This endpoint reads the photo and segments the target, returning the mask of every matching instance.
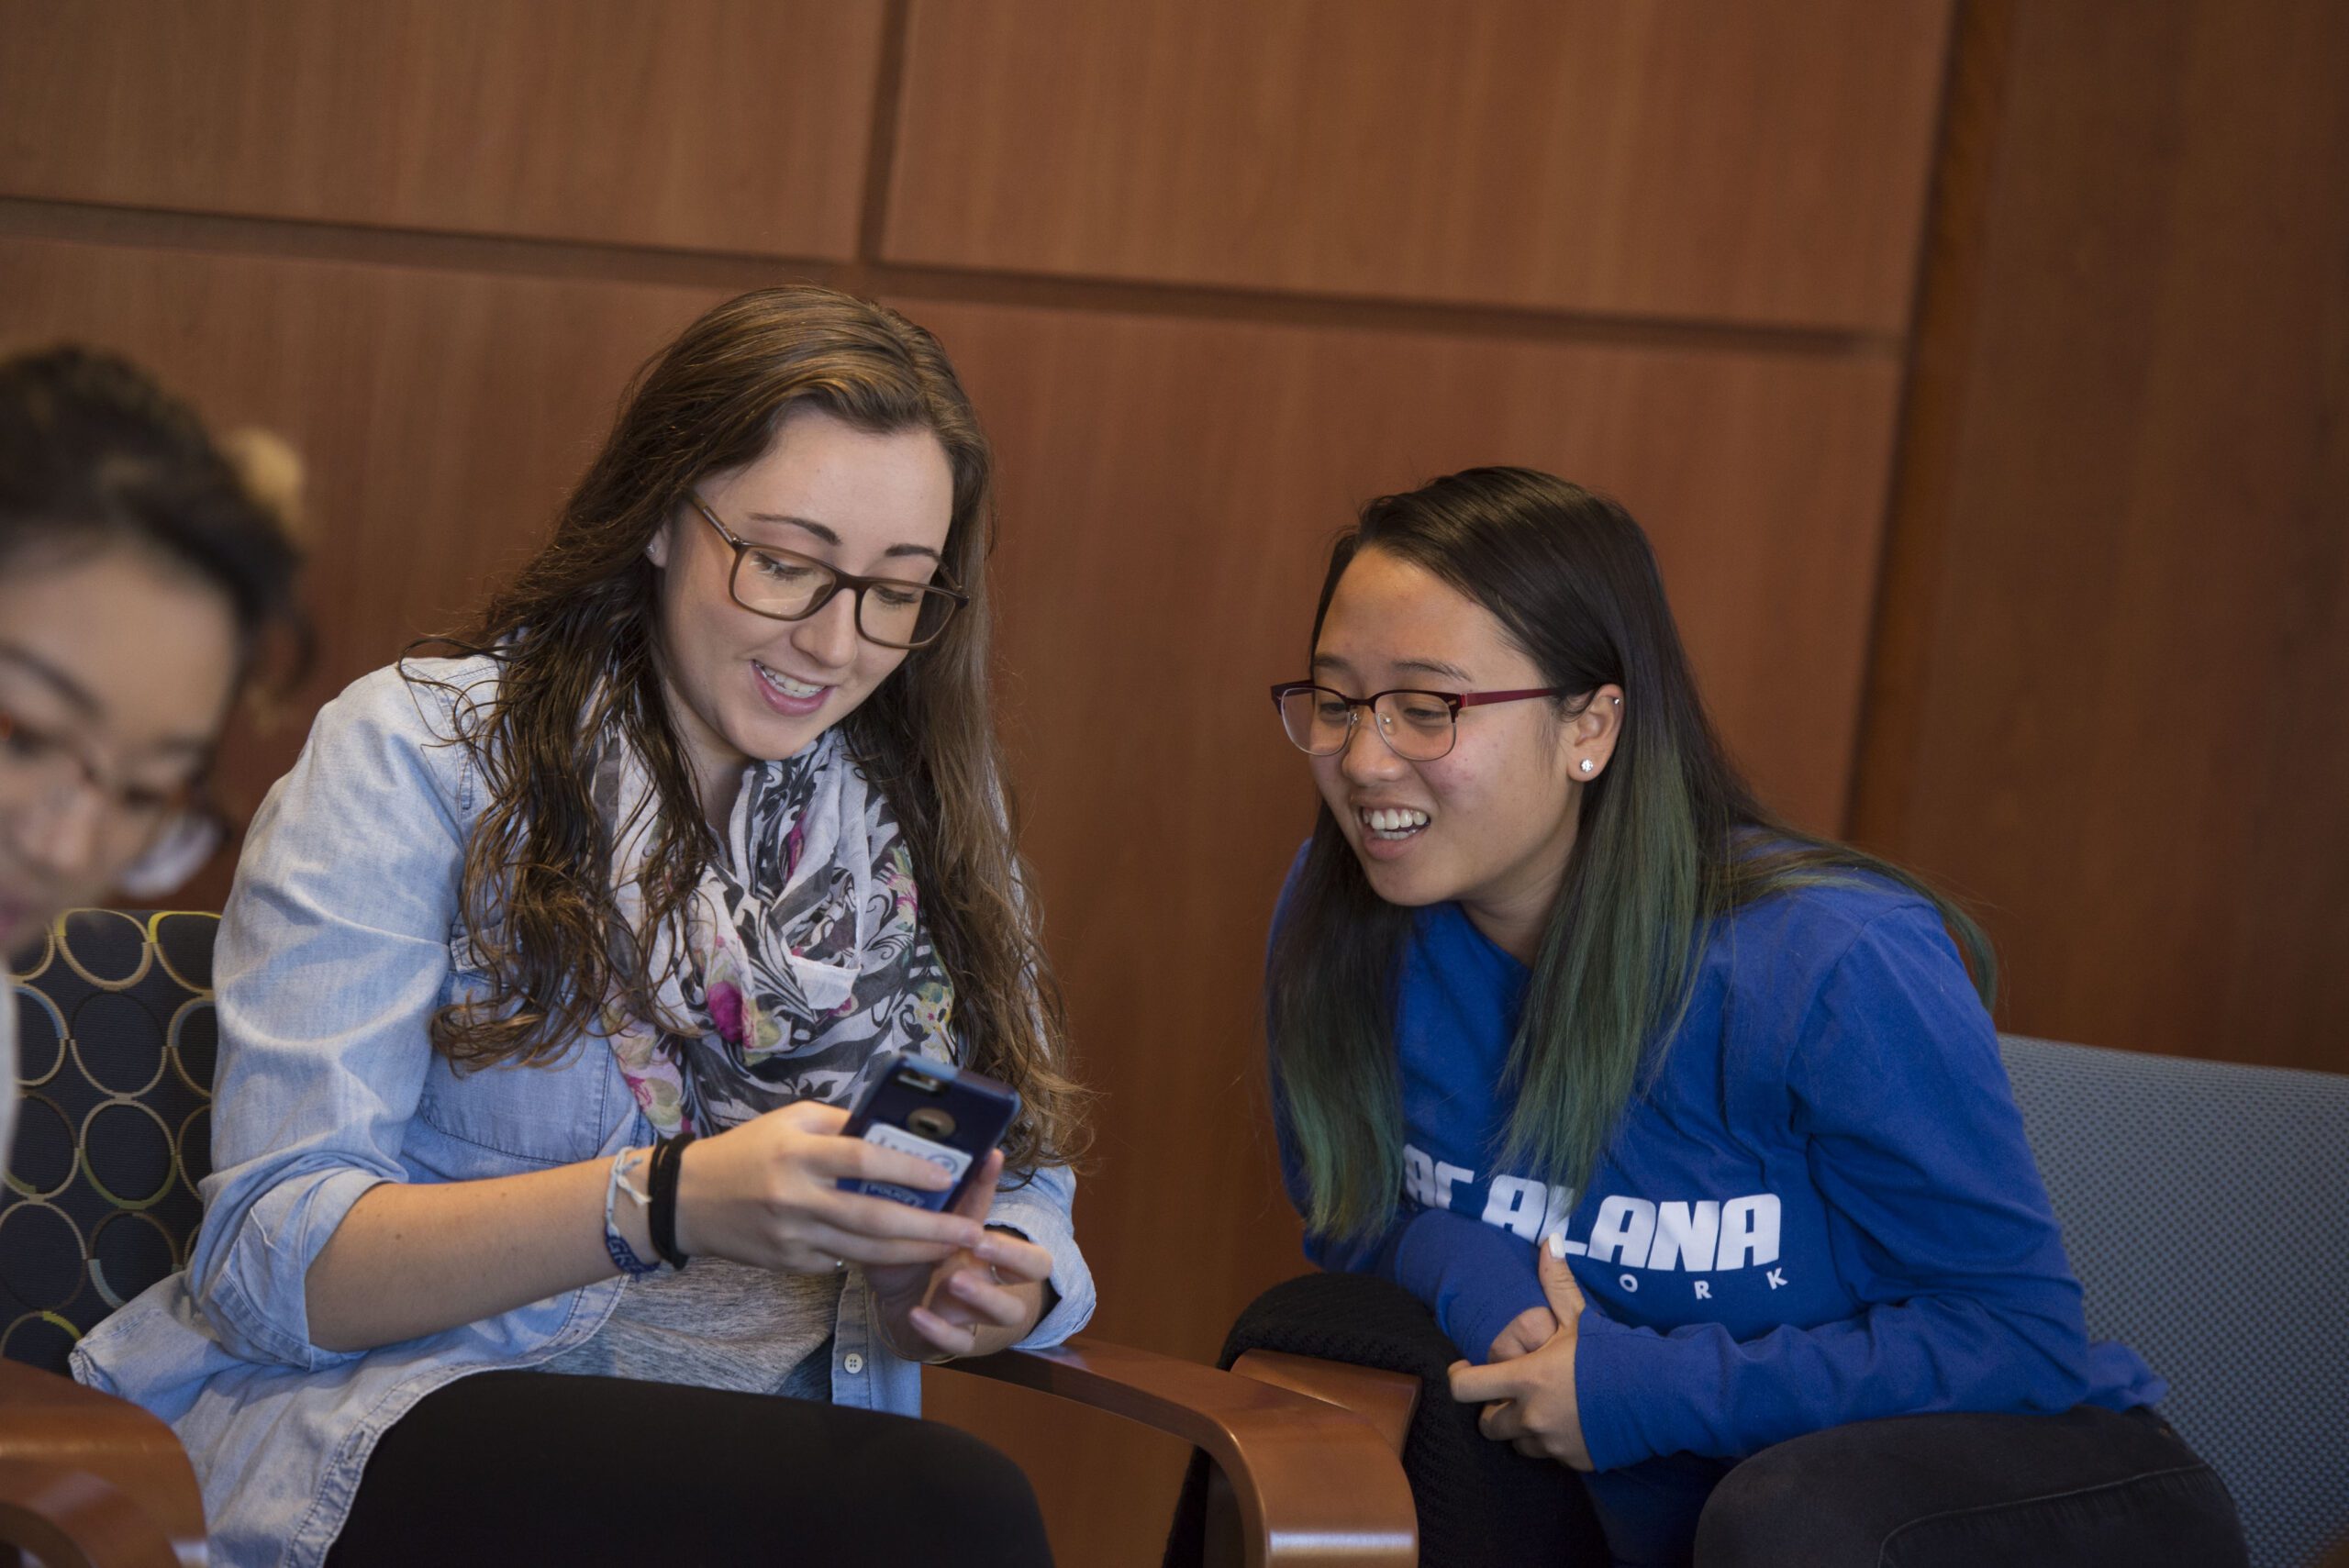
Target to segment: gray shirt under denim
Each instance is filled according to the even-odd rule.
[[[456,1073],[427,1043],[432,1012],[477,982],[451,956],[470,951],[456,897],[463,847],[484,805],[478,771],[454,734],[451,693],[408,682],[394,668],[362,678],[321,711],[295,769],[273,788],[251,826],[220,931],[215,966],[220,1046],[206,1212],[188,1264],[101,1324],[73,1352],[79,1379],[133,1399],[172,1423],[199,1472],[218,1568],[316,1568],[342,1524],[373,1442],[420,1397],[468,1372],[548,1363],[594,1340],[623,1294],[618,1277],[422,1339],[353,1354],[313,1343],[306,1317],[306,1272],[357,1198],[375,1184],[498,1177],[611,1154],[651,1137],[607,1048],[587,1040],[552,1066]],[[1059,1303],[1023,1343],[1058,1344],[1090,1318],[1094,1288],[1071,1229],[1072,1176],[1054,1167],[999,1194],[989,1221],[1015,1228],[1051,1251]],[[918,1367],[891,1354],[873,1329],[870,1293],[853,1270],[844,1279],[831,1329],[830,1397],[840,1405],[910,1414],[919,1407]],[[480,659],[410,662],[421,673],[485,696],[495,666]]]
[[[785,1274],[718,1258],[703,1258],[682,1273],[654,1274],[627,1282],[613,1313],[591,1340],[542,1364],[545,1371],[639,1379],[750,1393],[774,1393],[819,1399],[829,1398],[829,1358],[812,1365],[813,1353],[828,1349],[843,1284],[839,1274]]]

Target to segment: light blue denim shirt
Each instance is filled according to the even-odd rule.
[[[187,1269],[159,1283],[95,1329],[72,1354],[77,1378],[139,1403],[172,1424],[195,1463],[220,1568],[314,1568],[341,1528],[373,1443],[423,1396],[473,1371],[539,1364],[595,1335],[619,1299],[618,1277],[440,1334],[354,1354],[314,1344],[306,1316],[306,1273],[355,1201],[376,1183],[458,1181],[508,1175],[615,1153],[652,1137],[607,1045],[585,1040],[554,1066],[455,1073],[428,1042],[429,1018],[479,978],[465,973],[458,893],[462,850],[484,803],[476,765],[454,735],[455,687],[484,698],[494,689],[495,664],[474,659],[409,661],[408,669],[446,684],[411,684],[394,667],[362,677],[321,711],[295,768],[271,790],[251,827],[220,929],[215,964],[220,1048],[206,1213]],[[1073,1177],[1055,1167],[999,1193],[991,1216],[1050,1250],[1058,1304],[1022,1344],[1052,1346],[1078,1330],[1091,1315],[1095,1291],[1072,1232]],[[911,1415],[919,1409],[918,1366],[894,1356],[873,1330],[869,1292],[852,1271],[841,1299],[832,1351],[832,1399],[841,1405]]]

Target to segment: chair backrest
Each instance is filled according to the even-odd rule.
[[[210,1169],[209,1111],[217,1040],[210,980],[215,914],[76,910],[61,918],[17,978],[21,1105],[5,1188],[0,1188],[0,1355],[62,1373],[72,1344],[116,1307],[184,1263],[202,1209],[195,1186]]]
[[[2226,1481],[2243,1518],[2254,1568],[2301,1568],[2349,1528],[2349,1331],[2338,1304],[2349,1251],[2349,1076],[2165,1057],[2009,1037],[2002,1041],[2006,1064],[2076,1272],[2082,1282],[2090,1335],[2127,1342],[2172,1385],[2161,1412]]]

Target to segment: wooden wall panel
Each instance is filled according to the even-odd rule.
[[[1905,328],[1943,73],[1948,0],[1812,0],[1755,7],[1680,0],[1490,0],[1473,6],[1430,6],[1416,0],[1028,0],[1000,6],[913,0],[885,255],[894,261],[1082,275],[1900,332]]]
[[[1938,228],[1885,612],[1886,637],[1854,819],[1858,835],[1979,899],[2004,954],[2010,1027],[2133,1049],[2348,1070],[2349,966],[2349,101],[2340,91],[2349,12],[2319,0],[2184,0],[2119,8],[2080,0],[1976,6],[1961,48],[1954,178]]]
[[[230,800],[249,807],[292,762],[317,704],[360,673],[388,662],[411,638],[454,628],[494,578],[513,566],[544,531],[608,425],[621,384],[640,361],[718,295],[695,290],[0,239],[0,349],[79,337],[128,352],[203,410],[219,429],[257,423],[283,433],[305,454],[314,552],[306,588],[321,636],[317,673],[270,734],[239,736],[228,748],[223,785]],[[212,907],[226,892],[225,862],[187,895]]]
[[[353,223],[601,240],[676,248],[842,258],[854,253],[881,39],[882,0],[516,0],[480,4],[407,0],[320,6],[295,0],[131,0],[101,7],[0,1],[0,194]]]
[[[1540,464],[1614,491],[1651,527],[1719,716],[1774,798],[1818,827],[1840,819],[1875,576],[1876,527],[1898,373],[1885,361],[1643,350],[899,301],[940,334],[964,373],[1002,457],[1001,647],[1017,773],[1053,953],[1068,985],[1085,1077],[1105,1091],[1097,1162],[1080,1198],[1080,1227],[1103,1287],[1097,1330],[1117,1340],[1196,1357],[1212,1356],[1231,1317],[1262,1287],[1304,1268],[1270,1150],[1257,1024],[1263,946],[1273,896],[1312,815],[1306,763],[1279,733],[1264,689],[1303,671],[1310,612],[1330,539],[1365,497],[1482,461]],[[1003,1443],[1067,1505],[1052,1515],[1065,1562],[1152,1562],[1183,1451],[1103,1418],[1005,1405],[990,1387],[936,1378],[933,1409]]]

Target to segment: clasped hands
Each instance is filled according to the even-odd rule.
[[[1553,1459],[1580,1472],[1593,1469],[1581,1427],[1575,1386],[1575,1361],[1578,1324],[1586,1302],[1563,1255],[1545,1245],[1537,1249],[1538,1269],[1546,1304],[1520,1313],[1494,1340],[1485,1366],[1458,1361],[1449,1367],[1450,1392],[1457,1402],[1482,1405],[1479,1429],[1490,1440],[1507,1441],[1528,1457]]]
[[[876,1329],[892,1350],[910,1360],[933,1361],[1004,1350],[1027,1335],[1041,1317],[1052,1257],[1045,1249],[1008,1231],[985,1229],[1003,1164],[999,1150],[978,1169],[962,1200],[943,1214],[838,1187],[847,1178],[936,1192],[954,1184],[944,1169],[910,1154],[839,1135],[849,1113],[835,1106],[803,1100],[687,1146],[679,1173],[677,1242],[690,1255],[706,1253],[781,1272],[827,1273],[847,1261],[861,1265],[879,1314]]]

